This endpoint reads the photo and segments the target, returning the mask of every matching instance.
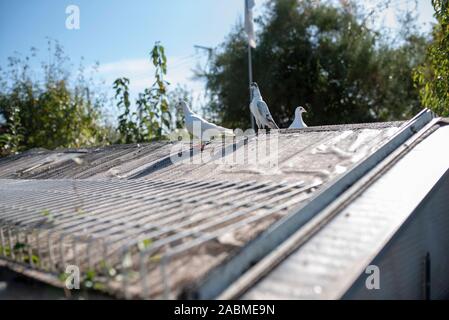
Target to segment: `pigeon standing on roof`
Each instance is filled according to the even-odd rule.
[[[213,137],[220,136],[234,136],[233,130],[219,126],[207,121],[197,114],[193,112],[185,101],[180,101],[176,107],[182,107],[184,113],[185,119],[185,125],[189,133],[198,138],[202,141],[209,142]],[[201,150],[204,150],[205,143],[201,143]]]
[[[272,116],[270,112],[266,103],[264,102],[259,90],[257,83],[253,82],[250,87],[252,94],[252,100],[250,104],[250,109],[255,119],[257,125],[259,129],[266,127],[273,129],[279,129]]]
[[[307,126],[304,122],[302,118],[302,113],[306,113],[307,111],[301,106],[300,106],[295,109],[295,117],[292,123],[289,127],[289,129],[295,129],[306,128]]]

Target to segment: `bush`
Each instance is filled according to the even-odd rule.
[[[40,81],[31,70],[32,59],[36,59],[36,50],[31,48],[31,54],[22,59],[19,55],[9,58],[7,69],[0,72],[0,113],[4,119],[3,124],[0,125],[0,155],[12,154],[32,148],[42,148],[53,149],[59,147],[71,147],[90,146],[109,143],[112,132],[111,127],[105,124],[102,119],[101,108],[106,100],[105,95],[100,93],[99,89],[95,87],[92,78],[86,80],[84,66],[80,65],[76,79],[73,81],[67,66],[69,59],[58,42],[49,40],[48,49],[52,58],[50,62],[42,62],[42,75]]]

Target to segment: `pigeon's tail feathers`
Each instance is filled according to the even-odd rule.
[[[275,122],[271,121],[268,122],[268,127],[272,129],[279,129],[279,128]]]
[[[279,129],[279,128],[272,117],[269,115],[268,114],[266,118],[267,122],[267,126],[272,129]]]

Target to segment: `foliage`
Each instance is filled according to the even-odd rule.
[[[118,126],[119,136],[118,143],[131,143],[137,141],[139,138],[139,131],[138,126],[136,122],[137,117],[136,113],[131,111],[131,105],[129,97],[129,78],[119,78],[114,81],[113,88],[116,91],[115,98],[118,99],[117,106],[122,112],[118,117]]]
[[[67,70],[68,57],[64,53],[63,48],[55,41],[48,41],[48,50],[51,57],[50,62],[42,62],[42,80],[38,80],[31,68],[33,61],[36,57],[36,49],[31,49],[31,55],[23,58],[19,55],[9,58],[7,69],[0,72],[0,113],[6,122],[2,125],[0,123],[0,155],[6,155],[37,147],[52,149],[59,147],[72,147],[89,146],[108,143],[109,130],[101,121],[101,112],[100,108],[104,105],[105,99],[94,86],[92,79],[85,79],[83,64],[80,65],[76,80],[71,83],[71,75]]]
[[[119,116],[119,131],[121,136],[118,142],[122,143],[143,142],[148,142],[157,139],[162,139],[165,133],[169,131],[171,127],[171,116],[167,91],[168,82],[164,79],[167,72],[167,60],[164,47],[157,41],[150,54],[151,60],[155,68],[155,81],[151,87],[138,94],[136,101],[137,111],[131,111],[131,104],[129,98],[129,87],[130,81],[126,78],[119,78],[114,83],[115,97],[118,99],[117,106],[121,112]]]
[[[0,155],[12,154],[32,148],[85,147],[99,144],[147,142],[158,139],[164,139],[170,129],[182,126],[182,119],[175,108],[175,99],[184,99],[191,100],[191,96],[186,89],[180,87],[168,94],[167,90],[169,84],[165,79],[167,72],[167,60],[163,46],[157,41],[150,54],[150,58],[155,68],[154,81],[152,86],[139,93],[134,105],[132,105],[129,91],[130,81],[126,78],[118,78],[113,85],[117,107],[120,111],[117,120],[117,132],[105,122],[104,108],[107,101],[106,96],[96,87],[92,77],[86,79],[84,65],[80,66],[74,82],[68,67],[69,58],[64,54],[63,48],[55,41],[49,41],[48,48],[51,57],[50,62],[43,62],[41,75],[36,75],[32,61],[36,56],[36,50],[32,48],[30,57],[21,58],[20,55],[9,58],[8,68],[0,71]]]
[[[418,35],[408,35],[401,45],[392,46],[383,41],[381,33],[368,29],[357,12],[328,4],[317,4],[313,1],[271,0],[266,5],[265,14],[257,19],[261,29],[258,35],[257,48],[253,50],[253,68],[254,80],[258,83],[275,119],[282,128],[288,126],[293,119],[295,106],[302,105],[309,109],[305,119],[311,125],[381,121],[408,118],[419,110],[419,96],[413,87],[412,70],[417,64],[421,64],[425,39]],[[207,87],[212,96],[209,106],[210,111],[219,115],[224,126],[247,128],[250,120],[248,107],[247,42],[241,25],[237,25],[212,58],[210,70],[197,75],[207,80]]]
[[[415,81],[418,88],[423,105],[431,109],[440,116],[449,116],[449,0],[432,0],[432,4],[435,10],[435,16],[438,22],[433,29],[433,41],[428,48],[425,62],[416,69],[414,76]]]

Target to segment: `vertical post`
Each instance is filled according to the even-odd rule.
[[[248,63],[249,81],[249,87],[253,81],[252,76],[252,60],[251,47],[249,43],[248,41]],[[250,110],[251,127],[254,131],[255,129],[255,123],[254,118]],[[250,93],[249,98],[250,96],[250,104],[252,100],[252,92],[250,87],[249,89]]]

